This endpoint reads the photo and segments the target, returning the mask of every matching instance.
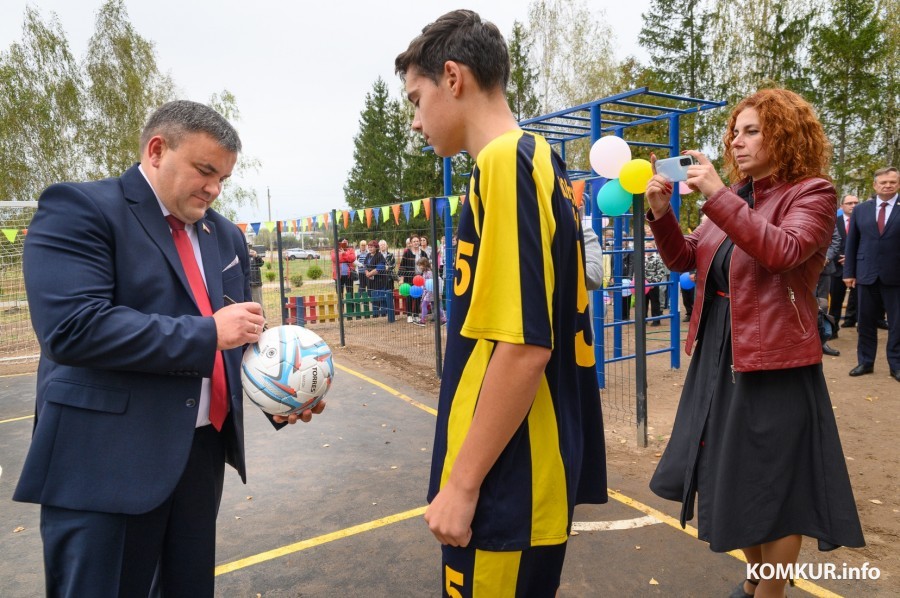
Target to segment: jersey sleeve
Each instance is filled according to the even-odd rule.
[[[464,336],[518,344],[530,344],[551,348],[553,344],[551,321],[553,289],[552,232],[552,211],[549,207],[554,183],[548,146],[545,157],[535,145],[533,136],[507,136],[486,148],[479,157],[473,207],[476,211],[476,231],[479,239],[473,272],[471,301],[461,332]],[[546,168],[535,167],[545,161]]]

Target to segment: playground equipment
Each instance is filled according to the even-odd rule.
[[[542,135],[553,145],[562,158],[566,161],[568,144],[587,138],[592,145],[604,135],[613,135],[622,139],[631,147],[652,148],[673,157],[680,152],[680,126],[682,117],[723,106],[725,102],[688,97],[653,91],[644,86],[631,90],[519,122],[522,129]],[[678,301],[678,273],[672,273],[668,282],[655,284],[668,286],[670,313],[660,319],[668,322],[669,336],[667,346],[648,352],[646,347],[645,296],[638,291],[633,312],[641,316],[633,319],[607,322],[603,291],[593,291],[593,313],[598,381],[601,389],[607,387],[607,367],[614,362],[635,359],[635,415],[639,446],[647,446],[646,409],[646,358],[648,354],[669,353],[672,368],[680,368],[680,335]],[[619,314],[624,292],[629,288],[644,289],[644,219],[643,192],[633,194],[632,213],[611,214],[607,219],[613,242],[611,250],[604,248],[612,257],[612,277],[617,283],[605,289],[612,299],[611,305],[614,314]],[[604,216],[594,201],[597,195],[612,179],[593,170],[569,170],[569,176],[572,181],[585,181],[585,211],[600,239],[604,238]],[[626,133],[639,127],[661,122],[668,123],[668,140],[664,143],[628,139]],[[633,252],[634,278],[623,284],[623,255]],[[444,193],[452,196],[451,180],[452,166],[449,158],[444,158]],[[624,326],[634,326],[634,348],[629,352],[623,344],[622,332]],[[451,239],[453,232],[449,212],[440,211],[442,206],[438,203],[439,213],[443,214],[446,238]],[[677,185],[672,198],[672,208],[680,215],[681,197]],[[605,329],[612,329],[612,355],[607,357]],[[451,299],[450,286],[452,274],[445,278],[445,295]],[[452,273],[452,255],[447,255],[447,266]],[[634,249],[626,248],[626,241],[632,241]],[[452,301],[448,301],[448,311],[452,310]],[[628,186],[623,178],[622,187]]]

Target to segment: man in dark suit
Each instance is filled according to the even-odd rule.
[[[843,213],[836,218],[836,228],[840,237],[840,243],[838,253],[838,258],[834,261],[835,270],[831,277],[829,313],[836,324],[840,324],[844,300],[847,288],[843,280],[843,267],[845,259],[845,252],[846,242],[852,212],[859,203],[858,196],[848,195],[842,199],[841,208]],[[852,289],[847,298],[847,306],[842,327],[851,328],[856,326],[857,316],[856,306],[857,302],[857,293]],[[837,329],[832,336],[837,337]]]
[[[844,265],[844,282],[849,288],[858,288],[858,365],[849,372],[852,377],[873,372],[877,346],[877,330],[876,323],[879,317],[879,305],[884,305],[889,327],[886,353],[891,376],[900,382],[900,210],[897,206],[897,192],[900,187],[900,173],[895,167],[877,170],[874,176],[875,198],[858,205],[852,214],[846,245],[846,257]]]
[[[152,583],[162,595],[213,596],[216,522],[226,461],[245,479],[242,400],[240,369],[243,345],[257,341],[264,323],[260,304],[251,302],[247,246],[240,229],[209,208],[231,172],[242,144],[234,128],[214,110],[192,101],[167,102],[151,116],[140,138],[141,161],[117,179],[52,185],[42,194],[25,243],[23,265],[32,322],[41,346],[33,439],[13,499],[40,504],[47,596],[147,596]],[[277,425],[311,419],[310,412],[274,420]],[[225,306],[226,296],[238,302]]]

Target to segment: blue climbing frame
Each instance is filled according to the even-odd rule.
[[[568,143],[587,138],[591,144],[602,136],[612,134],[623,138],[633,147],[655,148],[674,156],[679,153],[680,119],[684,116],[723,106],[725,102],[700,99],[653,91],[642,87],[541,116],[524,120],[519,123],[524,130],[540,134],[548,140],[565,161]],[[594,329],[598,331],[613,328],[613,354],[606,360],[605,334],[595,334],[595,350],[598,380],[602,389],[606,386],[606,363],[635,358],[638,354],[670,353],[672,368],[680,368],[680,342],[678,274],[672,273],[669,281],[656,284],[669,287],[670,313],[655,319],[669,320],[670,342],[666,348],[646,353],[643,318],[606,323],[603,290],[594,291]],[[605,289],[611,296],[614,313],[621,313],[623,255],[634,250],[635,288],[639,289],[644,287],[643,196],[636,194],[632,213],[608,219],[613,233],[613,249],[604,251],[612,254],[613,280],[620,282]],[[591,217],[592,227],[603,240],[602,214],[593,199],[607,180],[593,171],[569,170],[571,180],[585,180],[585,213]],[[626,139],[627,130],[661,121],[668,122],[669,135],[667,143],[653,143]],[[622,327],[632,324],[636,327],[634,354],[626,355],[622,352]],[[443,218],[445,239],[452,240],[453,232],[448,203],[439,201],[437,207]],[[446,195],[453,195],[450,158],[444,158],[444,190]],[[452,307],[450,303],[452,274],[444,278],[448,314]],[[673,209],[680,215],[681,199],[676,186],[672,201]],[[643,313],[643,294],[637,292],[634,313]],[[454,256],[448,251],[445,267],[452,273]],[[634,249],[626,249],[626,241],[634,241]],[[630,228],[635,231],[632,238],[626,234]],[[631,227],[634,217],[638,226]]]

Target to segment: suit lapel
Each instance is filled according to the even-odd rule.
[[[213,312],[221,308],[224,304],[222,277],[222,267],[221,258],[218,248],[217,233],[215,225],[205,217],[194,224],[199,243],[206,283]]]
[[[188,297],[196,304],[191,288],[172,238],[173,237],[152,188],[135,165],[124,173],[120,179],[125,197],[130,203],[132,212],[166,259]],[[205,218],[196,223],[196,231],[198,236],[206,282],[213,312],[222,307],[223,303],[220,259],[215,234],[215,227]]]
[[[184,291],[193,299],[191,289],[173,241],[170,229],[164,218],[160,207],[153,190],[136,165],[124,173],[120,179],[122,183],[125,199],[129,201],[132,212],[151,240],[158,247],[178,279]]]
[[[885,223],[885,227],[882,236],[887,235],[892,229],[892,227],[896,226],[896,222],[898,219],[898,212],[900,212],[900,197],[895,202],[890,214]],[[876,211],[876,220],[877,218],[877,209]],[[877,224],[876,229],[877,231]]]

